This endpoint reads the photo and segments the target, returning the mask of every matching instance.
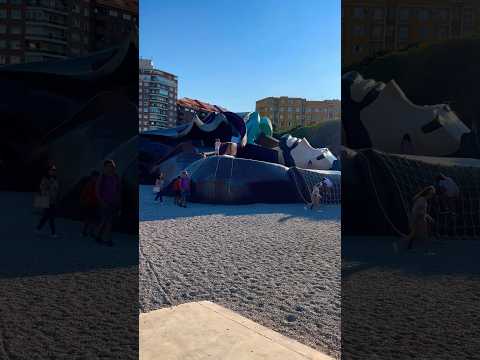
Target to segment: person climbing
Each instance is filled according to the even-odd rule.
[[[439,202],[440,209],[440,213],[447,214],[456,215],[455,208],[456,210],[456,202],[460,195],[460,190],[458,186],[452,178],[448,177],[443,174],[439,174],[436,179],[435,187]]]
[[[180,206],[186,208],[187,200],[188,197],[190,192],[190,179],[187,171],[185,170],[184,170],[181,175],[180,182],[180,189],[181,195]]]
[[[43,213],[39,222],[36,228],[36,232],[39,236],[41,230],[48,220],[51,232],[51,236],[54,238],[58,237],[56,230],[55,224],[56,212],[56,207],[58,199],[59,189],[59,184],[57,178],[57,169],[54,165],[50,165],[48,169],[47,173],[42,179],[40,185],[40,194],[45,197],[46,197],[48,202],[47,207],[43,208]]]
[[[334,198],[334,185],[331,179],[327,177],[324,177],[321,182],[321,184],[320,188],[322,191],[322,197],[324,197],[326,202],[329,203],[333,202],[337,199]]]
[[[161,171],[155,183],[154,190],[156,193],[156,195],[154,201],[160,200],[160,203],[163,203],[163,194],[165,178],[165,174],[162,172]]]
[[[311,194],[311,200],[312,200],[309,206],[310,210],[314,210],[314,208],[318,208],[320,204],[321,197],[320,192],[320,184],[316,184],[315,186],[314,184]]]
[[[415,195],[412,200],[413,204],[409,218],[410,228],[410,233],[404,238],[408,242],[407,249],[412,250],[414,242],[424,243],[427,249],[430,247],[430,226],[434,221],[432,217],[427,213],[428,207],[428,202],[436,195],[436,191],[434,186],[427,186]]]
[[[101,220],[97,232],[96,241],[100,243],[104,241],[109,246],[113,246],[111,235],[112,226],[114,218],[119,214],[121,207],[121,181],[116,172],[116,166],[114,160],[105,160],[103,171],[98,180],[96,186],[96,193],[100,206],[100,214]]]
[[[100,175],[99,171],[93,170],[90,175],[85,184],[81,192],[80,197],[80,203],[82,210],[84,221],[82,233],[83,237],[90,236],[95,237],[95,229],[98,224],[98,201],[96,193],[96,184]]]
[[[179,206],[181,205],[180,201],[181,197],[181,191],[180,186],[181,178],[182,177],[178,176],[174,179],[173,183],[174,199],[174,204]]]
[[[220,139],[218,138],[216,138],[215,143],[215,155],[217,155],[218,156],[220,151],[221,143]]]

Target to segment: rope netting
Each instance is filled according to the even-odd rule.
[[[324,186],[320,186],[320,193],[321,197],[320,202],[322,204],[337,204],[341,202],[341,180],[340,172],[331,171],[331,172],[303,169],[297,167],[293,167],[289,170],[298,192],[304,203],[308,204],[312,202],[312,192],[315,185],[321,185],[323,179],[326,178],[332,183],[332,187]]]
[[[394,185],[398,191],[404,210],[408,215],[413,204],[413,196],[428,185],[435,185],[437,175],[442,174],[453,179],[460,189],[459,197],[452,199],[449,205],[454,208],[445,211],[445,204],[439,196],[430,201],[428,212],[434,219],[433,232],[438,238],[453,239],[480,239],[480,167],[470,166],[465,166],[453,163],[449,165],[444,162],[422,161],[413,158],[376,152],[376,157],[380,160],[379,162],[391,176]],[[390,214],[389,221],[397,232],[400,232],[395,227],[394,214]],[[388,204],[381,204],[384,210]],[[380,185],[373,182],[374,187]]]

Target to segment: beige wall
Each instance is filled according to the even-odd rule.
[[[340,100],[333,101],[329,100],[323,101],[311,101],[301,98],[297,98],[281,97],[277,98],[269,97],[256,102],[256,110],[262,116],[268,116],[272,122],[276,131],[284,131],[299,126],[307,126],[316,124],[329,119],[340,118]]]

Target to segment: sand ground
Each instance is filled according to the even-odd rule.
[[[396,253],[391,245],[393,240],[388,238],[342,238],[342,356],[345,360],[402,359],[437,360],[460,359],[480,359],[480,264],[478,260],[480,249],[480,241],[438,241],[433,244],[433,255],[425,255],[422,251]]]
[[[308,345],[339,358],[340,344],[340,207],[327,205],[318,212],[306,211],[301,204],[222,206],[216,205],[192,204],[186,209],[174,206],[169,198],[165,206],[153,202],[152,187],[143,186],[140,192],[140,310],[144,312],[192,301],[209,300],[235,311],[261,324]]]
[[[0,240],[2,244],[0,252],[0,359],[12,360],[53,359],[138,359],[138,244],[136,236],[113,234],[117,245],[112,248],[96,244],[92,239],[84,238],[80,235],[81,224],[63,219],[57,221],[58,232],[62,236],[57,239],[50,238],[47,230],[43,236],[36,236],[32,233],[39,216],[32,213],[32,194],[12,193],[0,193],[3,209],[9,210],[0,212]]]

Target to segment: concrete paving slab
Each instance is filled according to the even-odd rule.
[[[334,359],[298,342],[282,335],[218,305],[208,301],[202,301],[179,305],[174,307],[157,310],[148,313],[140,314],[140,360],[257,360],[331,360]]]

